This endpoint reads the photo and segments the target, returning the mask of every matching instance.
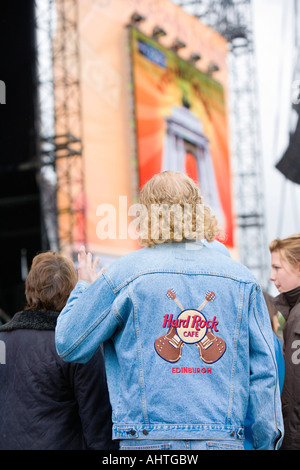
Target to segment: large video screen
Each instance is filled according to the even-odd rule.
[[[234,247],[232,203],[232,186],[229,147],[229,138],[225,92],[222,85],[208,74],[201,71],[186,60],[182,59],[174,50],[166,48],[153,38],[146,36],[138,29],[129,28],[133,81],[134,113],[136,140],[136,155],[138,170],[139,186],[141,187],[155,174],[165,170],[185,172],[199,184],[205,203],[211,207],[224,231],[225,236],[224,241],[228,247]]]

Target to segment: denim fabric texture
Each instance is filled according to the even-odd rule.
[[[120,440],[135,441],[150,440],[161,441],[177,440],[243,443],[245,418],[249,404],[253,419],[252,429],[254,449],[274,449],[280,446],[283,434],[282,414],[272,331],[268,311],[259,285],[249,270],[229,257],[222,250],[208,247],[199,242],[181,242],[140,249],[116,261],[91,285],[83,281],[78,282],[58,319],[56,329],[56,345],[58,353],[65,361],[87,362],[103,342],[104,344],[106,372],[113,413],[113,437]]]
[[[157,451],[170,450],[185,451],[208,450],[237,450],[239,451],[244,450],[243,445],[241,441],[227,440],[216,441],[210,440],[176,440],[172,441],[164,440],[160,441],[150,440],[146,440],[141,441],[135,440],[131,441],[125,440],[120,442],[120,450],[145,451]]]

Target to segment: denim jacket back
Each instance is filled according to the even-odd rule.
[[[244,439],[244,423],[249,402],[254,421],[253,430],[254,446],[259,449],[273,449],[280,444],[283,432],[278,378],[269,315],[259,286],[250,271],[221,252],[195,243],[173,243],[139,250],[118,260],[91,285],[82,281],[77,284],[59,317],[56,329],[56,342],[58,353],[67,361],[86,362],[104,342],[107,377],[113,413],[113,434],[115,439]]]

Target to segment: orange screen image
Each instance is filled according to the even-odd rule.
[[[211,207],[225,233],[225,242],[228,247],[233,247],[233,226],[230,161],[228,135],[227,113],[223,86],[209,75],[202,72],[182,58],[172,50],[164,47],[154,39],[150,38],[135,28],[131,28],[131,44],[135,109],[135,121],[137,145],[137,156],[139,183],[140,188],[155,174],[165,170],[185,172],[199,184],[205,203]]]

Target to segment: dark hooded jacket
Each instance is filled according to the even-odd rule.
[[[42,311],[26,311],[18,313],[7,323],[0,328],[0,339],[5,355],[5,360],[0,362],[0,450],[58,450],[111,449],[116,447],[112,442],[111,436],[112,432],[111,411],[105,373],[102,349],[100,347],[88,364],[72,364],[64,362],[57,354],[55,346],[55,327],[58,313]]]
[[[284,450],[300,450],[300,287],[287,292],[283,293],[276,297],[274,302],[276,307],[282,314],[286,321],[283,331],[284,347],[285,373],[284,384],[282,394],[282,408],[284,423],[285,434],[281,449]]]

